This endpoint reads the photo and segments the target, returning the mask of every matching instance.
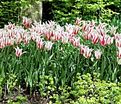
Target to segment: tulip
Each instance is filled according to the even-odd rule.
[[[68,43],[69,39],[69,36],[64,34],[63,35],[61,38],[61,40],[63,44]]]
[[[15,36],[15,43],[18,44],[21,42],[22,42],[22,36],[20,32],[17,32]]]
[[[13,24],[10,22],[9,21],[8,25],[5,25],[5,29],[14,29],[15,28],[15,24]]]
[[[41,38],[38,37],[36,40],[37,48],[42,49],[44,44]]]
[[[87,49],[87,46],[81,45],[80,46],[80,54],[83,54],[85,49],[86,47]]]
[[[35,41],[37,36],[38,36],[38,33],[34,32],[31,32],[31,38],[34,42]]]
[[[5,46],[5,44],[3,38],[1,38],[0,41],[0,48],[4,48]]]
[[[46,32],[46,35],[45,33],[47,40],[50,40],[53,35],[53,31],[47,31],[49,32]]]
[[[84,56],[86,58],[90,58],[92,53],[91,54],[92,50],[93,49],[89,49],[88,47],[84,49],[83,57]]]
[[[22,49],[21,49],[18,47],[16,48],[15,49],[16,52],[15,53],[17,57],[19,57],[23,54]]]
[[[82,19],[77,17],[75,23],[75,25],[80,25],[81,21],[81,20]]]
[[[121,48],[119,47],[118,46],[117,57],[120,58],[121,58]]]
[[[30,27],[32,22],[31,19],[27,18],[28,17],[23,17],[23,25],[27,28],[29,28]]]
[[[88,46],[80,45],[80,54],[84,54],[82,55],[86,58],[90,58],[92,53],[91,54],[92,50],[91,48],[90,50]]]
[[[105,37],[106,36],[101,36],[100,39],[100,45],[105,46],[107,45],[107,41]]]
[[[114,37],[107,36],[107,44],[109,45],[113,43],[114,39]]]
[[[90,28],[89,24],[88,24],[84,21],[83,20],[82,31],[84,32],[90,29],[89,26]]]
[[[50,41],[46,41],[45,44],[45,49],[50,50],[51,50],[53,43]]]
[[[114,35],[114,39],[121,39],[121,34],[117,33],[115,34]]]
[[[79,26],[75,26],[74,28],[73,26],[73,33],[72,34],[76,35],[76,33],[77,35],[80,29],[80,27]]]
[[[86,40],[92,39],[91,38],[91,36],[92,34],[86,32],[82,34],[83,38]]]
[[[115,43],[116,41],[116,47],[121,47],[121,40],[117,39],[116,39]]]
[[[77,38],[73,37],[69,39],[72,44],[76,47],[79,47],[80,45],[80,38]]]
[[[107,24],[103,23],[100,23],[96,28],[97,32],[102,36],[105,36],[107,31],[106,32],[105,28]]]
[[[97,43],[99,39],[98,36],[99,35],[93,34],[91,40],[92,38],[92,43],[95,44]]]
[[[102,54],[103,53],[99,50],[95,50],[97,51],[94,51],[94,56],[95,54],[96,59],[100,59]]]
[[[55,31],[54,33],[53,31],[53,36],[51,38],[52,41],[57,41],[61,39],[62,37],[60,32]]]

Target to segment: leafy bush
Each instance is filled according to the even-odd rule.
[[[76,77],[76,81],[71,85],[73,85],[72,87],[66,86],[61,88],[61,90],[57,90],[61,92],[62,93],[54,94],[53,93],[53,97],[52,95],[49,103],[50,104],[81,104],[109,104],[111,103],[116,104],[120,104],[121,102],[121,94],[120,96],[121,90],[121,84],[119,83],[105,82],[107,81],[101,80],[99,78],[99,74],[93,73],[93,75],[92,75],[88,73],[84,75],[80,75],[79,72]]]
[[[98,103],[105,104],[113,103],[116,104],[120,104],[121,102],[121,97],[120,92],[121,94],[121,88],[120,83],[115,83],[107,82],[103,80],[101,81],[97,75],[97,74],[94,73],[92,76],[89,74],[84,75],[80,76],[81,75],[77,74],[77,79],[79,79],[75,82],[74,82],[72,91],[71,92],[72,96],[77,100],[73,101],[72,100],[73,104],[100,104]]]
[[[78,17],[82,17],[80,18],[88,20],[95,19],[100,19],[104,21],[108,21],[113,18],[112,17],[117,15],[118,12],[119,14],[121,10],[120,8],[121,2],[116,0],[115,1],[113,0],[107,0],[109,1],[105,0],[106,1],[102,0],[74,0],[76,1],[68,0],[59,0],[58,2],[54,1],[53,1],[52,5],[52,9],[53,13],[51,14],[55,15],[53,17],[54,20],[58,21],[58,22],[63,24],[64,21],[70,23],[72,23],[75,18]]]
[[[0,28],[3,27],[5,27],[3,26],[9,22],[13,22],[11,23],[18,22],[19,21],[20,9],[20,5],[21,7],[19,0],[10,0],[12,1],[5,0],[1,0],[0,3]]]
[[[116,83],[113,83],[109,81],[99,80],[100,74],[95,73],[91,74],[88,73],[83,75],[80,75],[80,73],[77,73],[76,76],[75,80],[70,87],[69,85],[59,86],[58,89],[55,85],[54,78],[51,76],[45,76],[47,75],[40,76],[40,82],[38,87],[40,95],[40,99],[39,100],[42,98],[47,100],[48,104],[68,104],[97,104],[101,103],[102,104],[110,104],[108,103],[120,104],[121,102],[121,94],[120,96],[121,90],[121,84],[120,82]],[[23,103],[30,104],[27,102],[29,102],[27,98],[28,95],[24,95],[20,93],[23,93],[19,91],[14,94],[14,90],[11,90],[11,92],[8,92],[7,95],[8,100],[7,101],[8,104],[19,104]],[[5,94],[5,92],[1,92],[1,94]],[[5,88],[1,85],[0,86],[1,88]],[[1,80],[5,80],[4,78]],[[11,76],[12,80],[14,77],[12,78]],[[5,97],[7,96],[5,95],[4,95]],[[20,90],[19,88],[18,90]],[[13,82],[14,84],[14,81]],[[12,86],[12,83],[11,84]],[[16,87],[17,89],[17,86]]]

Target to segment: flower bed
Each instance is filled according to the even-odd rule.
[[[51,76],[53,80],[52,83],[52,86],[55,86],[57,91],[60,86],[64,87],[66,83],[68,86],[72,87],[76,77],[77,73],[83,74],[90,73],[92,76],[94,72],[100,73],[100,78],[107,81],[120,82],[120,76],[121,70],[120,72],[121,44],[121,35],[116,30],[117,28],[109,25],[105,23],[101,23],[97,24],[96,22],[92,21],[84,21],[78,18],[77,19],[74,24],[67,24],[62,26],[57,23],[53,21],[49,21],[44,23],[38,22],[32,22],[32,20],[25,17],[23,17],[23,25],[19,26],[10,23],[0,30],[0,46],[1,50],[0,59],[1,63],[0,64],[0,74],[4,79],[2,83],[8,86],[7,91],[12,89],[17,85],[28,87],[30,88],[30,92],[36,87],[40,86],[40,82],[42,84],[40,88],[42,88],[47,83],[43,83],[41,77],[44,76]],[[11,81],[10,75],[15,75]]]

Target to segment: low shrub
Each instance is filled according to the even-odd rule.
[[[121,84],[119,83],[113,83],[108,81],[108,82],[99,79],[99,74],[93,73],[93,75],[92,75],[88,73],[85,75],[80,75],[78,72],[76,76],[76,81],[71,85],[73,85],[72,87],[66,86],[65,86],[61,88],[57,91],[59,91],[61,92],[57,94],[53,94],[53,97],[52,95],[49,103],[50,104],[111,104],[109,103],[116,104],[120,104],[121,102],[121,94],[120,96],[121,90]]]

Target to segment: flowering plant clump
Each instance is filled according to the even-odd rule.
[[[37,83],[38,83],[39,79],[37,76],[44,75],[52,74],[55,80],[56,85],[60,84],[64,85],[65,83],[69,83],[73,81],[72,79],[78,72],[83,74],[88,72],[92,73],[94,72],[101,73],[101,78],[107,80],[116,81],[120,80],[120,68],[121,50],[121,33],[116,32],[116,28],[109,25],[105,23],[101,23],[97,24],[96,22],[92,21],[84,21],[78,18],[77,19],[74,24],[67,24],[62,26],[57,23],[53,21],[49,21],[44,23],[40,22],[36,22],[36,21],[32,23],[32,20],[25,17],[23,17],[23,26],[18,26],[14,24],[10,23],[0,30],[0,34],[1,62],[0,68],[2,69],[2,74],[6,74],[8,72],[12,72],[17,74],[20,80],[22,76],[26,81],[28,85],[32,86]],[[15,50],[16,51],[12,51],[14,46]],[[7,62],[6,66],[3,62]],[[15,56],[14,53],[12,53],[15,52]]]

